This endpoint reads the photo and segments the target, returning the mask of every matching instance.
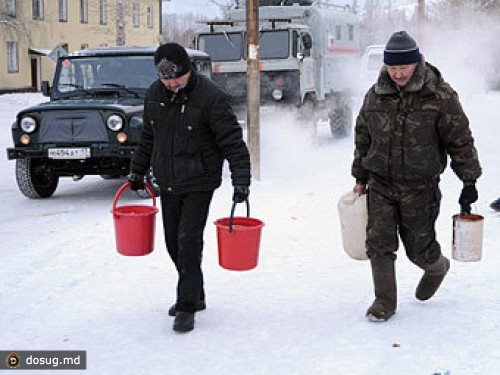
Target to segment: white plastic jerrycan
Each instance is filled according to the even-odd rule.
[[[343,195],[338,202],[338,209],[341,227],[341,232],[344,251],[352,258],[356,260],[367,260],[365,243],[366,239],[366,229],[368,218],[366,196],[366,193],[360,196],[352,191]]]

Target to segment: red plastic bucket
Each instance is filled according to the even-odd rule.
[[[247,217],[234,217],[234,212],[236,203],[233,204],[230,217],[218,219],[214,223],[217,228],[217,235],[219,262],[220,266],[226,269],[239,271],[248,270],[255,268],[258,262],[261,233],[262,228],[265,224],[260,220],[249,217],[249,204],[247,200]]]
[[[128,256],[142,256],[151,253],[154,247],[155,227],[155,216],[158,211],[156,204],[156,199],[154,191],[150,185],[146,183],[145,185],[153,199],[153,206],[137,205],[126,205],[117,207],[116,205],[119,198],[125,190],[131,186],[131,183],[125,183],[117,192],[113,202],[113,206],[111,211],[113,215],[115,229],[117,250],[120,254]]]

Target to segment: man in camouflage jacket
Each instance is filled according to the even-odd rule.
[[[355,150],[352,173],[356,180],[354,191],[359,194],[368,193],[367,255],[370,259],[374,284],[375,300],[366,313],[371,321],[386,321],[396,312],[397,296],[394,263],[398,246],[398,232],[404,246],[408,258],[425,272],[416,290],[416,298],[423,301],[433,297],[449,269],[450,261],[441,254],[440,244],[436,241],[435,222],[439,213],[441,194],[439,187],[439,179],[447,164],[447,154],[451,159],[451,167],[464,185],[459,201],[463,213],[470,213],[470,204],[477,200],[476,180],[481,176],[481,169],[467,118],[462,109],[457,94],[443,79],[438,69],[425,61],[414,39],[402,30],[393,34],[386,45],[384,53],[384,63],[376,83],[368,91],[357,119],[355,131]]]

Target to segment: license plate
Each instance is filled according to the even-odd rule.
[[[52,159],[85,159],[91,157],[91,153],[90,148],[52,148],[48,150],[48,157]]]
[[[276,106],[269,105],[267,106],[261,106],[260,109],[260,113],[263,114],[275,113],[276,108],[274,107]]]

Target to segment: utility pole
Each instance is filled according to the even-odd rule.
[[[259,59],[259,0],[246,0],[246,7],[247,35],[247,57],[247,125],[248,133],[247,135],[252,167],[252,175],[255,179],[260,180],[260,82]]]
[[[163,0],[158,0],[159,2],[159,43],[161,46],[163,39],[163,5],[162,7]],[[171,0],[166,0],[169,1]]]

